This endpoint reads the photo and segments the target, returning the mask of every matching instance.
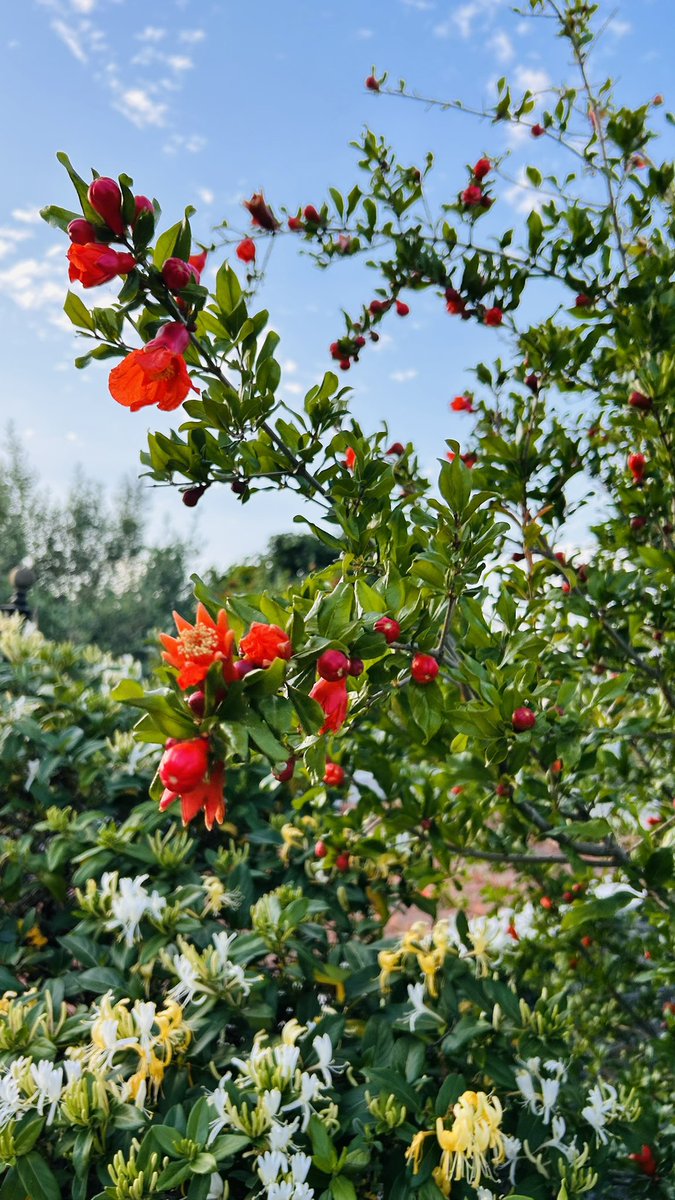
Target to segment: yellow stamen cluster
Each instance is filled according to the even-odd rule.
[[[483,1177],[492,1178],[492,1168],[500,1165],[506,1159],[501,1130],[502,1107],[497,1097],[490,1097],[486,1093],[467,1090],[459,1098],[446,1118],[437,1118],[435,1133],[437,1143],[442,1152],[440,1162],[433,1172],[433,1178],[443,1194],[449,1197],[452,1182],[465,1179],[471,1187],[478,1188]],[[433,1131],[419,1131],[414,1137],[406,1155],[408,1162],[412,1162],[414,1174],[419,1172],[425,1140],[434,1135]],[[449,1129],[445,1126],[451,1115],[453,1120]]]
[[[186,658],[194,659],[211,653],[218,647],[218,636],[216,630],[202,624],[198,624],[191,628],[183,629],[177,639]]]

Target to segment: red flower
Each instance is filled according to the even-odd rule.
[[[181,323],[172,323],[164,326],[157,337],[144,346],[129,353],[125,360],[112,370],[109,379],[109,390],[115,400],[133,412],[155,403],[161,411],[171,411],[180,406],[186,398],[190,389],[200,392],[191,382],[182,353],[189,343],[189,333]]]
[[[96,242],[96,231],[93,225],[88,221],[82,218],[76,218],[68,224],[67,233],[72,242],[81,245]]]
[[[216,622],[202,603],[197,606],[196,619],[193,625],[177,613],[173,614],[178,632],[178,637],[161,633],[160,639],[165,648],[162,658],[179,672],[177,680],[180,689],[185,690],[203,682],[213,662],[222,662],[224,679],[229,683],[235,676],[232,661],[233,633],[229,629],[227,616],[224,610],[219,611]]]
[[[399,457],[405,453],[405,448],[403,444],[399,442],[393,442],[386,452],[387,455],[391,455]]]
[[[246,238],[237,246],[236,251],[237,256],[242,262],[247,263],[254,262],[256,257],[256,246],[254,241],[250,238]]]
[[[254,225],[264,229],[269,232],[274,232],[280,227],[270,207],[267,203],[262,193],[255,193],[250,200],[244,202],[244,207],[246,207],[250,214]]]
[[[642,454],[636,453],[628,455],[627,465],[636,483],[641,483],[644,476],[647,463],[646,457]]]
[[[629,1154],[629,1159],[637,1164],[643,1173],[649,1176],[655,1176],[657,1172],[657,1164],[650,1146],[644,1143],[640,1152]]]
[[[486,310],[484,314],[484,321],[485,325],[495,327],[500,326],[503,320],[503,312],[499,307],[495,306]]]
[[[461,297],[460,293],[453,288],[447,288],[445,292],[447,311],[452,315],[463,315],[466,310],[466,301]]]
[[[293,652],[292,644],[286,633],[278,625],[253,622],[248,633],[240,642],[240,651],[246,659],[258,668],[268,668],[277,657],[289,661]]]
[[[196,273],[196,282],[200,283],[201,274],[205,267],[208,255],[205,250],[197,254],[189,257],[189,265],[195,269]]]
[[[411,674],[414,681],[421,685],[427,685],[435,679],[439,672],[439,665],[436,659],[430,655],[418,653],[414,656],[411,665]]]
[[[318,225],[322,223],[322,217],[314,205],[307,205],[303,211],[303,215],[306,221],[311,224]]]
[[[340,764],[331,761],[327,761],[323,781],[328,786],[340,787],[344,782],[345,776],[344,770]]]
[[[401,300],[396,300],[396,311],[399,316],[403,317],[408,315],[410,311],[409,305]]]
[[[315,684],[310,693],[310,697],[318,702],[323,710],[326,718],[319,732],[338,731],[342,726],[346,718],[348,707],[348,697],[346,679],[335,682],[319,679]]]
[[[491,169],[491,161],[487,158],[480,158],[473,168],[473,175],[480,183],[489,173]]]
[[[544,135],[546,131],[544,127],[539,124],[535,124],[531,130],[531,135],[536,138],[540,137]]]
[[[356,462],[356,452],[352,447],[348,447],[346,451],[344,463],[345,467],[350,470],[354,469]],[[341,363],[342,367],[345,364]]]
[[[575,307],[581,308],[588,307],[592,306],[594,302],[592,298],[586,294],[581,293],[576,296],[575,301]]]
[[[469,185],[461,194],[461,200],[465,207],[471,208],[481,205],[483,198],[482,188],[476,185]]]
[[[652,398],[638,391],[633,391],[629,398],[629,406],[645,411],[650,409],[652,405]]]
[[[365,81],[365,87],[369,90],[379,92],[380,88],[379,80],[373,75],[369,75]]]
[[[84,244],[73,242],[69,248],[67,255],[69,262],[69,280],[80,282],[84,288],[89,288],[109,282],[118,275],[128,274],[136,265],[136,261],[131,254],[118,252],[106,245],[92,242]]]
[[[539,379],[535,373],[531,373],[526,377],[524,381],[526,385],[533,393],[537,394],[540,387],[540,383]]]
[[[302,219],[298,216],[292,216],[288,218],[288,226],[291,231],[301,231],[305,228]]]
[[[199,812],[203,810],[206,828],[210,830],[214,823],[222,824],[225,818],[225,802],[224,793],[225,775],[223,763],[217,763],[193,789],[176,792],[168,788],[164,791],[159,805],[160,811],[165,811],[175,800],[180,798],[181,802],[183,825],[189,824]]]
[[[125,226],[122,214],[122,194],[118,183],[113,179],[101,176],[90,184],[88,190],[88,200],[92,207],[110,229],[119,236],[123,235]]]
[[[395,642],[401,634],[401,627],[399,622],[392,618],[383,616],[374,623],[374,630],[383,634],[388,644]]]
[[[204,738],[197,738],[175,743],[166,750],[161,760],[159,768],[159,776],[162,782],[168,789],[180,794],[193,789],[203,780],[208,768],[208,741]]]
[[[469,413],[473,412],[472,398],[465,396],[458,396],[453,399],[450,406],[453,411],[460,412],[464,411]]]

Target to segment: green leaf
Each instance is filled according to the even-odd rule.
[[[234,271],[227,263],[223,263],[218,271],[216,279],[216,297],[221,310],[226,316],[232,313],[240,300],[242,292],[238,277]]]
[[[22,1156],[31,1151],[39,1137],[45,1122],[45,1118],[36,1114],[30,1114],[17,1123],[14,1132],[14,1145],[17,1156]]]
[[[213,1111],[206,1098],[202,1097],[191,1109],[187,1124],[186,1133],[187,1137],[201,1145],[205,1144],[208,1136],[210,1120],[212,1119]]]
[[[664,846],[654,851],[647,860],[644,867],[644,878],[649,887],[660,887],[673,880],[673,851],[671,847]]]
[[[16,1165],[16,1171],[22,1185],[26,1191],[27,1197],[31,1200],[61,1200],[61,1193],[57,1180],[47,1162],[36,1151],[32,1151],[27,1155],[18,1159]]]
[[[588,922],[608,919],[614,916],[634,898],[633,893],[628,891],[620,891],[606,898],[589,900],[584,902],[578,902],[562,918],[561,925],[562,929],[572,929]]]
[[[357,1200],[357,1195],[354,1186],[351,1181],[343,1175],[339,1175],[334,1177],[331,1181],[330,1186],[330,1190],[335,1200]]]

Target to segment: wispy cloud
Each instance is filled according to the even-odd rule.
[[[417,377],[418,371],[412,367],[408,369],[401,369],[390,373],[389,378],[394,382],[403,384],[411,381]]]
[[[168,105],[151,97],[147,91],[139,87],[133,87],[119,92],[113,106],[133,123],[138,128],[144,128],[148,126],[164,126]]]
[[[532,185],[527,176],[525,168],[521,167],[514,185],[505,192],[504,199],[513,207],[516,212],[526,215],[533,211],[541,211],[546,198]]]
[[[536,94],[547,91],[551,86],[551,79],[546,70],[542,68],[532,68],[522,65],[518,65],[515,70],[514,78],[518,87]]]
[[[205,31],[200,28],[181,30],[179,36],[179,41],[184,44],[193,45],[200,43],[205,39],[206,35]]]
[[[207,144],[207,139],[202,135],[194,133],[189,135],[185,135],[174,133],[168,139],[162,147],[164,154],[173,155],[183,151],[193,154],[201,152]]]
[[[39,224],[41,221],[40,210],[37,208],[17,208],[11,211],[11,215],[14,220],[24,224]]]
[[[447,38],[459,32],[461,37],[468,39],[472,36],[476,28],[485,28],[491,25],[501,4],[502,0],[470,0],[461,5],[451,13],[447,19],[437,24],[433,31],[435,36],[439,38]]]
[[[512,42],[506,31],[500,30],[495,33],[488,43],[489,48],[493,50],[499,63],[506,64],[512,61],[515,54],[515,50]]]
[[[210,205],[214,202],[215,196],[214,192],[210,189],[205,187],[198,187],[197,192],[198,197],[206,206]]]

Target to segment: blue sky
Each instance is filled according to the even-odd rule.
[[[419,161],[428,148],[437,155],[431,202],[453,197],[465,181],[464,164],[484,154],[512,151],[493,216],[503,225],[523,218],[533,198],[518,182],[528,161],[546,172],[562,164],[547,139],[508,142],[505,132],[465,117],[366,93],[362,84],[373,63],[422,93],[479,105],[490,101],[495,78],[506,72],[519,88],[543,90],[568,75],[560,44],[549,41],[549,24],[523,20],[502,0],[375,0],[365,3],[233,3],[190,0],[24,0],[3,10],[3,182],[0,218],[0,310],[5,348],[2,424],[11,418],[46,486],[62,494],[77,464],[112,487],[124,473],[134,473],[147,430],[175,426],[177,414],[127,413],[110,400],[103,366],[76,372],[71,359],[82,351],[61,312],[66,286],[65,239],[35,218],[42,203],[72,204],[72,193],[54,153],[66,149],[81,173],[131,174],[139,192],[159,197],[167,222],[176,219],[187,202],[196,204],[195,235],[204,239],[223,216],[242,230],[247,227],[240,201],[262,186],[274,204],[319,204],[329,184],[348,189],[357,179],[355,154],[348,145],[366,123],[392,141],[403,160]],[[356,413],[368,428],[386,419],[396,440],[414,439],[430,468],[446,437],[467,438],[467,419],[448,413],[447,402],[471,382],[469,367],[479,357],[497,353],[501,334],[448,319],[439,300],[429,295],[414,296],[405,322],[392,317],[377,353],[369,352],[349,375]],[[284,397],[299,397],[330,365],[326,346],[341,332],[340,307],[358,307],[376,282],[354,261],[319,273],[287,237],[275,249],[260,298],[280,334]],[[617,75],[625,102],[642,103],[659,91],[668,96],[675,42],[672,0],[600,1],[608,24],[594,64],[595,80]],[[175,491],[152,492],[152,529],[159,537],[169,526],[194,537],[196,564],[228,563],[261,549],[270,534],[291,528],[293,502],[259,496],[243,509],[225,488],[208,494],[197,510],[185,511]]]

